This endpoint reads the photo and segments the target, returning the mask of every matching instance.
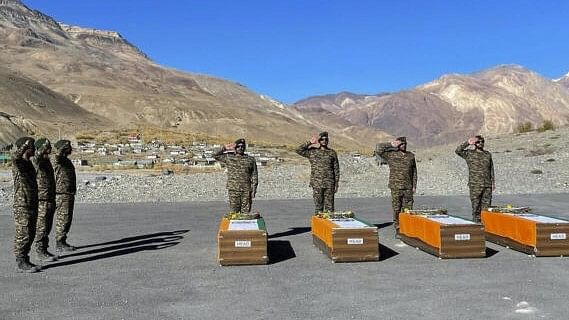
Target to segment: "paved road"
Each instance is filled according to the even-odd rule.
[[[352,209],[361,217],[380,226],[383,261],[378,262],[334,264],[313,246],[308,226],[311,200],[258,201],[254,207],[264,213],[269,231],[272,263],[265,266],[221,267],[216,264],[216,234],[219,217],[227,209],[223,202],[78,205],[70,239],[71,244],[82,246],[80,250],[48,265],[39,274],[19,274],[14,272],[12,251],[13,224],[10,211],[0,206],[0,319],[542,319],[567,319],[569,312],[569,258],[536,258],[488,243],[490,257],[481,259],[442,260],[403,244],[394,238],[390,222],[389,198],[376,199],[337,199],[339,209]],[[567,194],[554,195],[502,196],[496,202],[533,206],[537,212],[568,218]],[[445,207],[457,215],[469,216],[469,200],[464,197],[417,197],[416,206]]]

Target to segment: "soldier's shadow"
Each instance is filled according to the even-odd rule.
[[[283,237],[300,234],[312,231],[310,227],[294,227],[284,232],[281,232],[269,235],[268,238],[270,239]]]
[[[184,237],[180,235],[190,230],[178,230],[180,231],[166,232],[130,237],[102,243],[79,247],[78,249],[97,246],[106,246],[100,248],[86,251],[77,251],[59,256],[59,260],[50,264],[42,266],[42,270],[92,261],[130,254],[144,251],[165,249],[179,244]],[[86,256],[86,257],[70,260],[61,260],[80,256]],[[117,244],[115,245],[107,246],[109,244]]]

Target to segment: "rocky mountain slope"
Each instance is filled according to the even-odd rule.
[[[558,126],[566,126],[569,122],[569,87],[564,86],[564,79],[557,81],[548,80],[520,66],[508,65],[469,75],[450,74],[413,89],[390,94],[366,96],[341,93],[337,95],[308,98],[295,103],[295,108],[314,116],[319,112],[323,114],[331,113],[347,120],[354,125],[378,128],[397,136],[409,136],[413,142],[430,145],[445,143],[462,139],[467,135],[480,134],[493,136],[513,132],[518,125],[529,121],[536,127],[545,120],[551,120]]]
[[[63,96],[82,108],[106,119],[106,128],[133,128],[141,125],[172,129],[184,132],[197,132],[212,136],[232,138],[244,136],[258,142],[276,144],[295,144],[306,139],[313,133],[329,128],[344,128],[339,124],[325,124],[304,118],[300,113],[269,98],[257,94],[237,83],[203,75],[184,73],[158,65],[117,32],[96,30],[66,25],[58,22],[40,12],[29,9],[18,0],[0,0],[0,61],[3,65],[21,73]],[[387,135],[378,129],[358,127],[336,133],[335,145],[346,146],[369,147],[371,143],[352,137],[353,132],[378,139]],[[32,117],[21,113],[22,117],[33,122]]]

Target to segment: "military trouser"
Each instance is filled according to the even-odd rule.
[[[234,212],[249,213],[251,210],[252,200],[251,195],[251,191],[228,190],[230,212]]]
[[[47,250],[49,241],[49,235],[52,229],[56,206],[55,200],[39,200],[38,213],[36,227],[36,231],[34,243],[36,250],[41,251]]]
[[[492,188],[490,187],[474,186],[470,186],[470,198],[472,205],[472,217],[474,222],[481,222],[481,210],[487,208],[491,205],[492,195]]]
[[[334,197],[335,195],[334,188],[313,188],[313,197],[315,205],[315,213],[326,211],[334,212]]]
[[[393,214],[393,220],[395,229],[399,229],[399,213],[405,208],[412,209],[414,200],[413,199],[413,189],[391,189],[392,202]]]
[[[56,241],[66,241],[68,232],[70,231],[73,216],[74,204],[75,196],[71,194],[56,194]]]
[[[17,258],[21,258],[28,257],[31,246],[35,236],[37,216],[38,209],[33,207],[14,207],[15,232],[14,249],[14,253]]]

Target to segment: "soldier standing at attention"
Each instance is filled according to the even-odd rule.
[[[252,199],[255,197],[258,184],[258,178],[257,167],[255,158],[245,154],[246,146],[246,140],[242,138],[237,140],[232,144],[225,145],[212,156],[218,161],[225,163],[227,170],[227,187],[228,191],[230,212],[248,213],[251,211]],[[229,150],[232,153],[224,153]]]
[[[36,155],[32,161],[36,172],[38,188],[38,197],[39,201],[37,222],[36,227],[36,233],[34,242],[37,256],[39,260],[47,262],[55,261],[56,257],[47,250],[49,241],[49,234],[52,228],[56,205],[56,198],[55,191],[56,185],[53,166],[50,161],[49,156],[52,150],[51,144],[49,140],[45,138],[40,138],[35,143]]]
[[[492,193],[495,189],[494,167],[492,157],[490,152],[484,150],[484,138],[479,135],[470,138],[455,149],[456,154],[466,160],[469,172],[469,180],[468,184],[470,191],[470,198],[472,205],[472,214],[474,222],[481,222],[480,214],[482,209],[486,209],[491,205]],[[467,149],[470,145],[474,145],[475,149]]]
[[[413,153],[406,150],[407,142],[405,137],[399,137],[390,143],[377,144],[376,154],[387,162],[390,168],[389,181],[388,186],[391,190],[394,226],[397,238],[399,233],[399,214],[403,208],[413,209],[413,196],[416,191],[417,179],[417,171],[415,157]]]
[[[76,190],[76,174],[74,166],[68,157],[72,152],[71,142],[68,140],[59,140],[54,145],[57,150],[54,163],[54,167],[56,183],[56,250],[60,252],[67,251],[74,251],[76,248],[67,243],[67,235],[70,231],[73,215],[74,205]]]
[[[16,257],[17,271],[22,272],[34,273],[41,269],[30,262],[29,254],[36,231],[36,222],[38,210],[38,187],[36,179],[36,172],[30,159],[35,153],[34,139],[29,137],[22,137],[15,142],[16,150],[13,155],[12,164],[12,172],[14,183],[14,195],[13,208],[15,224],[15,228],[14,253]]]
[[[300,155],[309,159],[311,167],[311,174],[309,186],[313,188],[313,195],[315,206],[315,214],[325,211],[334,212],[334,197],[338,189],[340,174],[339,164],[337,154],[333,149],[328,148],[329,138],[327,132],[321,132],[318,136],[314,136],[308,141],[299,146],[296,151]],[[319,146],[312,146],[316,144]]]

